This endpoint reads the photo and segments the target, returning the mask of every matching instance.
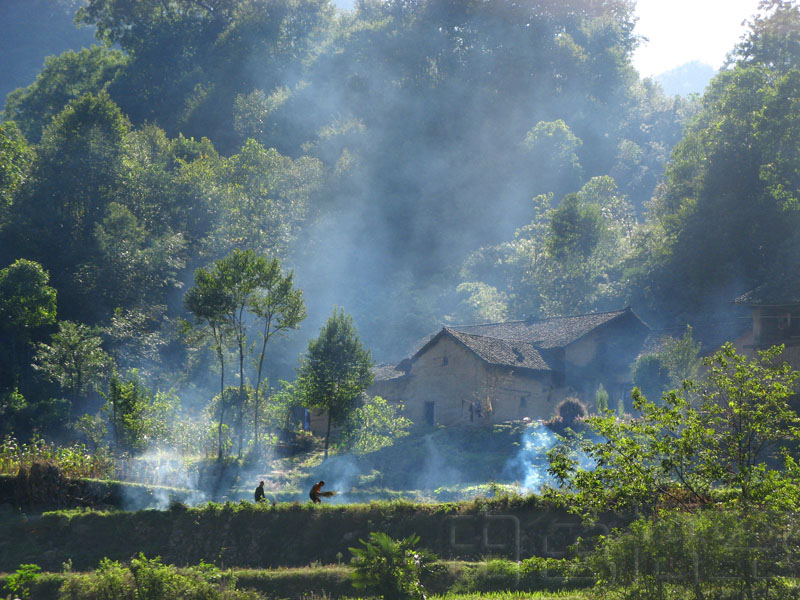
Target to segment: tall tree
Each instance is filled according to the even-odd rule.
[[[55,115],[59,113],[71,102],[88,93],[99,94],[114,77],[125,62],[125,58],[120,51],[102,47],[94,46],[76,52],[70,50],[58,56],[51,56],[46,59],[44,66],[34,82],[9,94],[2,114],[4,119],[16,121],[28,140],[33,143],[39,143],[43,130]]]
[[[232,248],[240,247],[254,250],[261,255],[280,256],[286,253],[300,225],[308,213],[314,193],[320,188],[323,181],[323,167],[319,161],[308,157],[302,157],[295,160],[280,154],[273,148],[267,149],[249,139],[238,152],[225,161],[219,180],[225,185],[217,227],[213,235],[214,250],[221,254],[230,252]]]
[[[30,183],[21,190],[12,207],[10,225],[5,231],[7,243],[21,253],[40,262],[51,274],[54,286],[59,291],[60,315],[70,318],[80,317],[81,321],[90,322],[101,317],[92,296],[93,290],[82,281],[81,267],[92,261],[96,253],[95,226],[102,220],[108,206],[122,190],[123,142],[128,130],[128,121],[106,93],[85,95],[72,103],[54,118],[43,134],[32,169]]]
[[[147,231],[128,208],[116,202],[110,202],[107,207],[102,220],[95,224],[94,236],[97,252],[81,269],[82,283],[94,291],[95,301],[104,308],[103,315],[111,314],[118,308],[142,308],[166,301],[166,294],[178,288],[177,273],[183,268],[186,244],[182,235],[171,232],[168,226],[162,224],[161,231]]]
[[[241,458],[244,436],[244,416],[247,397],[245,386],[245,358],[248,350],[247,335],[248,318],[247,311],[269,266],[265,258],[250,250],[235,250],[227,256],[214,263],[212,274],[221,290],[228,296],[227,309],[224,316],[228,329],[231,333],[237,351],[239,370],[239,391],[236,420],[238,437],[238,454]]]
[[[561,315],[617,308],[626,291],[620,273],[632,254],[633,235],[637,228],[633,208],[619,192],[614,180],[609,175],[591,178],[577,193],[565,196],[557,208],[551,208],[550,195],[534,198],[535,218],[531,223],[517,230],[514,241],[476,251],[464,265],[462,276],[475,279],[461,284],[457,291],[469,295],[461,305],[470,305],[472,318],[485,314],[508,315],[519,318]]]
[[[251,250],[236,249],[225,257],[214,262],[210,270],[197,270],[195,287],[187,295],[187,306],[196,316],[201,315],[204,322],[209,327],[220,358],[220,368],[224,369],[223,357],[225,345],[224,332],[228,334],[237,354],[239,371],[239,392],[236,404],[236,432],[238,436],[238,453],[240,457],[244,447],[244,416],[247,403],[245,360],[250,350],[248,338],[248,326],[251,322],[250,311],[264,321],[258,365],[258,378],[256,386],[256,404],[261,381],[263,364],[267,343],[273,335],[296,327],[305,315],[301,292],[292,288],[292,276],[283,277],[277,260],[270,261]],[[221,380],[221,411],[224,411],[225,402],[224,387]],[[255,429],[257,439],[258,425],[256,417]]]
[[[788,277],[798,265],[797,243],[800,226],[800,153],[795,139],[800,127],[797,96],[800,88],[800,7],[795,0],[766,0],[760,3],[760,13],[749,23],[750,29],[731,55],[730,64],[713,79],[702,98],[699,111],[672,152],[665,183],[652,200],[646,235],[640,236],[638,269],[631,289],[652,305],[660,319],[700,321],[713,311],[717,319],[731,299],[749,288]]]
[[[1,122],[0,127],[0,229],[8,218],[9,211],[17,189],[26,180],[33,157],[33,150],[27,143],[18,126],[12,122]]]
[[[748,34],[737,46],[731,57],[741,64],[759,64],[768,66],[783,74],[796,67],[800,58],[800,6],[796,0],[760,0],[758,13],[748,22],[749,28]]]
[[[49,275],[37,262],[20,259],[0,271],[0,329],[3,333],[5,351],[10,354],[3,363],[10,366],[10,372],[4,374],[3,388],[11,389],[26,381],[21,381],[24,369],[29,360],[22,360],[22,356],[29,357],[29,347],[37,330],[54,323],[56,318],[56,290],[49,285]],[[28,393],[25,389],[23,384],[23,393]]]
[[[223,452],[223,426],[226,408],[224,379],[225,371],[225,352],[227,347],[228,329],[227,315],[234,309],[233,299],[218,279],[213,273],[203,268],[195,270],[195,285],[187,291],[184,300],[185,306],[193,316],[198,326],[197,330],[212,345],[219,363],[220,377],[220,393],[218,431],[218,459],[222,460]]]
[[[364,390],[372,383],[373,377],[371,370],[373,363],[369,350],[363,347],[357,335],[351,316],[345,314],[343,309],[335,310],[321,329],[319,337],[310,341],[309,346],[298,373],[298,386],[306,407],[320,409],[327,412],[327,427],[324,450],[327,459],[331,425],[342,423],[356,406],[356,401]]]
[[[289,330],[296,329],[306,316],[306,312],[301,291],[293,286],[293,271],[283,276],[278,260],[274,259],[266,264],[259,277],[258,289],[249,300],[249,310],[260,319],[262,327],[260,331],[261,345],[257,358],[257,373],[254,394],[253,419],[254,429],[254,442],[257,449],[259,445],[259,416],[261,400],[264,361],[268,342],[274,335],[282,335]]]

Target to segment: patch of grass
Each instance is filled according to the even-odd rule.
[[[350,579],[350,569],[345,565],[327,565],[292,568],[284,568],[268,570],[258,569],[235,570],[238,587],[251,589],[270,597],[281,598],[300,598],[314,594],[326,594],[333,597],[340,597],[357,593],[352,587]]]
[[[429,600],[589,600],[595,598],[590,590],[583,590],[581,591],[545,592],[502,592],[458,594],[450,593],[442,595],[429,596]]]
[[[303,598],[307,600],[329,600],[333,598],[347,598],[351,600],[362,597],[364,593],[351,587],[350,567],[343,563],[328,565],[315,565],[293,568],[263,569],[233,569],[230,573],[235,579],[237,589],[254,591],[268,598]],[[465,572],[482,568],[486,563],[455,561],[442,561],[435,581],[425,582],[431,600],[519,600],[525,598],[540,600],[585,600],[589,598],[586,591],[556,592],[482,592],[454,593],[446,592]],[[31,598],[38,600],[59,600],[59,588],[73,573],[44,573],[31,585]],[[4,585],[7,576],[0,576],[0,591]],[[89,573],[74,573],[78,577],[85,577]]]

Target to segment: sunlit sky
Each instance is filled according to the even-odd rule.
[[[638,0],[636,9],[639,19],[635,32],[647,38],[634,55],[634,65],[643,77],[657,75],[691,61],[699,61],[718,69],[722,64],[726,55],[739,40],[745,31],[742,21],[750,18],[757,10],[759,0]]]
[[[643,77],[657,75],[689,62],[698,61],[718,69],[722,64],[726,54],[730,51],[745,31],[742,22],[752,16],[757,10],[758,0],[637,0],[637,12],[639,19],[635,33],[647,37],[649,42],[643,42],[634,57],[634,65]],[[351,9],[355,0],[333,0],[336,5],[344,9]]]

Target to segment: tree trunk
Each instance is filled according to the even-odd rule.
[[[224,358],[221,347],[221,341],[218,350],[218,356],[220,363],[220,417],[218,427],[218,461],[221,461],[223,457],[222,440],[222,432],[225,408],[224,387]]]
[[[257,452],[260,446],[259,431],[259,427],[258,422],[259,418],[260,400],[259,391],[260,390],[256,389],[254,399],[254,450]]]
[[[327,459],[328,457],[329,438],[331,429],[331,423],[332,419],[330,409],[328,412],[327,430],[326,434],[324,448],[324,458]]]
[[[244,438],[243,423],[245,398],[244,389],[244,375],[243,371],[244,353],[243,341],[240,337],[239,344],[240,368],[239,404],[239,410],[237,420],[238,432],[239,436],[238,441],[238,457],[242,458],[243,436]]]
[[[270,319],[267,319],[265,323],[265,330],[264,330],[262,347],[259,358],[259,361],[255,391],[254,423],[254,443],[256,451],[260,447],[259,426],[258,417],[259,419],[260,403],[260,388],[262,380],[262,371],[266,348],[269,338],[269,329]]]

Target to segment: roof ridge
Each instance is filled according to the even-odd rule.
[[[467,333],[451,329],[447,327],[442,328],[449,332],[470,337],[486,339],[499,343],[505,343],[510,345],[519,344],[524,344],[530,346],[538,351],[541,350],[532,342],[523,340],[502,338],[489,335],[483,335],[471,333]]]
[[[511,341],[504,338],[499,338],[495,336],[487,335],[483,335],[479,334],[462,332],[452,328],[447,327],[443,327],[444,330],[461,335],[464,335],[472,337],[483,338],[501,341]]]
[[[505,325],[519,323],[525,324],[540,323],[562,319],[567,319],[571,318],[595,316],[611,314],[620,314],[632,310],[629,305],[621,309],[606,311],[601,311],[589,313],[580,313],[563,316],[550,317],[535,319],[518,319],[507,321],[490,322],[464,325],[446,326],[442,327],[450,330],[457,330],[461,328],[479,327],[483,327],[495,325]]]

